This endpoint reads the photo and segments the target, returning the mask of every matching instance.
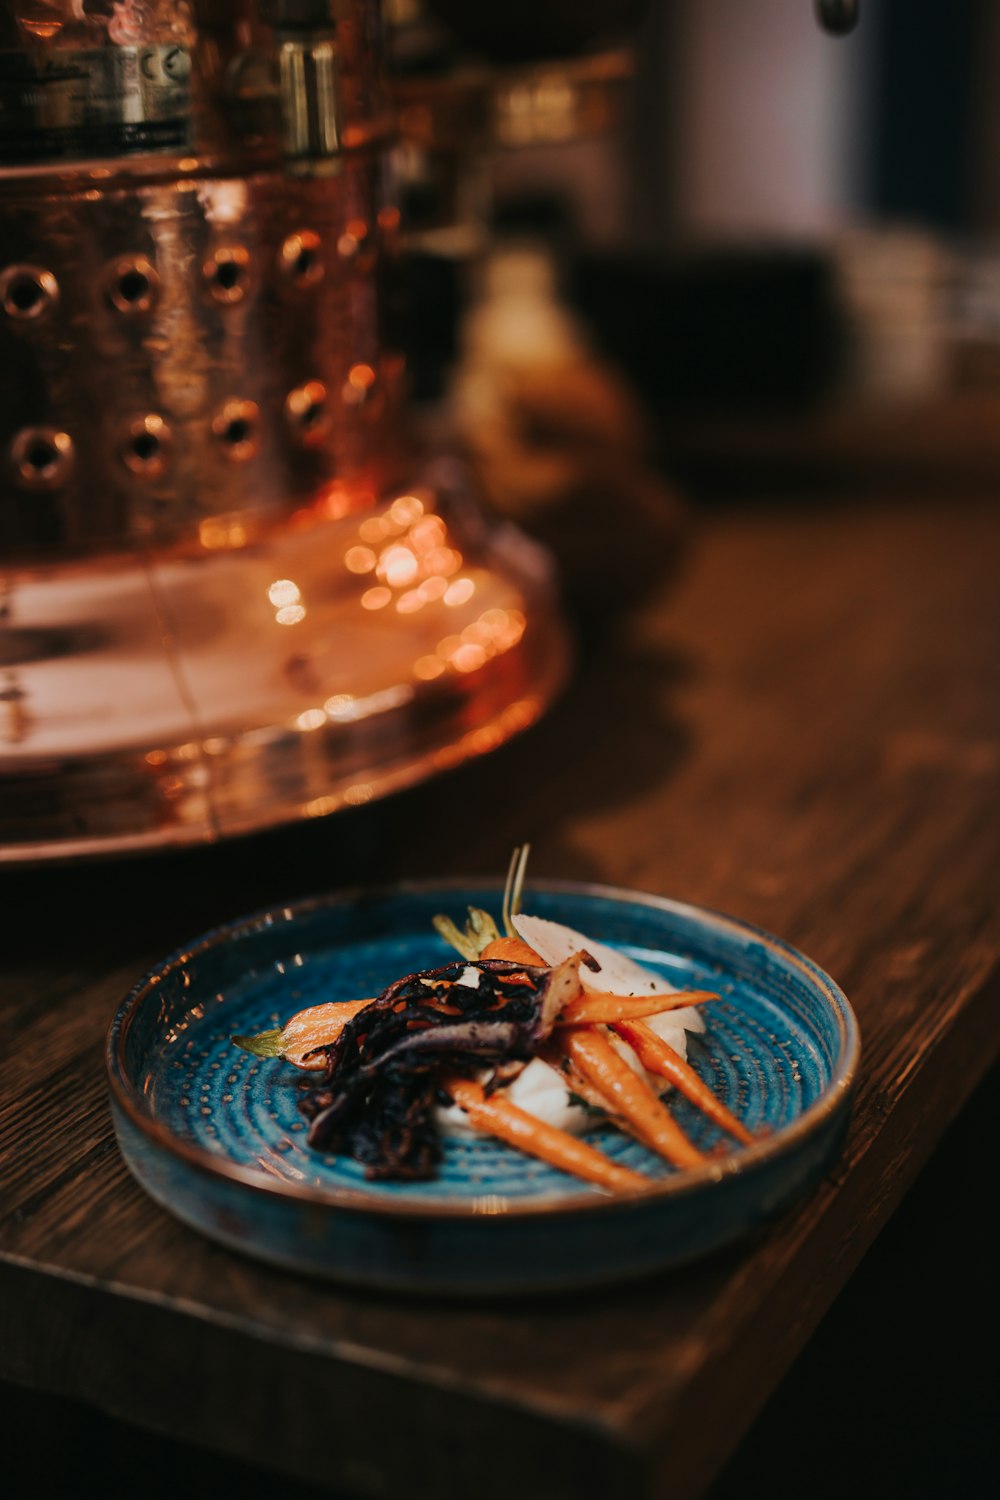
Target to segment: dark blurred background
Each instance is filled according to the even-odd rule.
[[[532,23],[515,9],[503,34],[468,23],[459,37],[438,27],[421,51],[415,0],[395,0],[398,65],[414,77],[489,64],[505,79],[490,138],[466,158],[458,192],[440,153],[408,145],[401,155],[411,236],[397,306],[419,400],[455,411],[455,396],[497,348],[470,349],[469,314],[500,298],[489,267],[506,248],[543,245],[553,267],[556,301],[577,316],[594,355],[624,376],[650,422],[656,465],[695,497],[869,478],[931,485],[980,484],[1000,474],[994,415],[1000,396],[1000,8],[983,0],[864,0],[857,29],[836,39],[821,31],[810,0],[659,0],[620,8],[617,32],[592,34],[584,57],[617,58],[622,76],[604,83],[604,110],[574,111],[559,96],[582,92],[577,58],[526,59]],[[466,420],[474,450],[485,420],[481,403]],[[459,11],[440,0],[438,15]]]

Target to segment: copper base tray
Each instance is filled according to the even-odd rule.
[[[21,570],[10,583],[8,618],[0,646],[0,863],[62,860],[210,842],[364,803],[492,749],[537,718],[563,680],[568,655],[548,556],[512,527],[485,521],[456,466],[440,463],[406,491],[343,515],[337,494],[288,520],[273,534],[250,539],[223,519],[213,520],[194,550],[158,557],[134,555],[47,570]]]

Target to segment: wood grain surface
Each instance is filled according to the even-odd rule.
[[[1000,516],[992,506],[872,502],[719,514],[704,522],[678,581],[611,618],[582,620],[579,668],[569,691],[538,728],[494,756],[388,803],[243,843],[144,861],[6,873],[1,878],[4,954],[0,1015],[7,1051],[0,1116],[0,1377],[71,1396],[153,1429],[360,1495],[574,1497],[695,1497],[720,1468],[974,1086],[1000,1052],[1000,794]],[[259,1266],[205,1241],[160,1210],[126,1175],[112,1136],[101,1067],[104,1032],[122,993],[148,964],[207,927],[281,899],[370,879],[503,872],[512,842],[529,838],[535,875],[602,880],[701,902],[763,925],[804,949],[842,984],[860,1016],[865,1053],[857,1107],[844,1158],[817,1191],[743,1246],[641,1284],[510,1304],[427,1302],[340,1290]],[[858,1358],[878,1359],[879,1328]]]

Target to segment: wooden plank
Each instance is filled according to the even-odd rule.
[[[872,504],[719,517],[705,531],[677,589],[604,627],[591,619],[576,681],[542,726],[498,755],[383,806],[216,850],[79,870],[16,872],[0,879],[7,959],[0,1009],[10,1047],[0,1119],[0,1375],[74,1396],[153,1428],[365,1494],[498,1495],[516,1483],[522,1496],[695,1495],[720,1465],[821,1315],[998,1049],[1000,695],[998,691],[1000,520],[988,506]],[[705,903],[757,922],[803,947],[845,986],[859,1013],[866,1051],[858,1107],[844,1159],[819,1191],[750,1243],[680,1272],[577,1297],[498,1304],[430,1303],[337,1290],[258,1266],[207,1243],[157,1209],[126,1176],[112,1140],[100,1072],[102,1035],[118,997],[148,962],[215,922],[300,893],[368,879],[502,871],[512,842],[532,839],[534,873],[627,884]],[[54,937],[40,946],[29,928],[41,911]]]

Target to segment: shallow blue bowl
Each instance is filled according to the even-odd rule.
[[[671,1108],[697,1145],[716,1154],[705,1168],[678,1172],[609,1125],[587,1138],[616,1160],[656,1179],[640,1194],[612,1197],[487,1138],[447,1141],[439,1177],[428,1183],[369,1183],[357,1163],[310,1150],[297,1104],[301,1074],[279,1059],[261,1060],[233,1047],[230,1037],[280,1025],[299,1009],[326,1000],[377,994],[399,975],[440,964],[453,955],[431,927],[433,914],[447,911],[461,924],[468,904],[499,911],[500,886],[453,882],[347,893],[274,909],[208,933],[146,975],[122,1003],[108,1034],[107,1061],[113,1118],[124,1159],[143,1187],[169,1212],[234,1249],[301,1271],[371,1286],[451,1294],[545,1290],[639,1275],[710,1252],[756,1226],[817,1180],[839,1150],[847,1123],[859,1053],[858,1027],[848,1002],[834,983],[808,959],[762,931],[710,911],[624,890],[558,883],[529,885],[523,906],[624,950],[683,988],[711,989],[721,997],[703,1008],[707,1032],[690,1038],[689,1061],[759,1138],[751,1147],[735,1147],[685,1100],[672,1095]]]

